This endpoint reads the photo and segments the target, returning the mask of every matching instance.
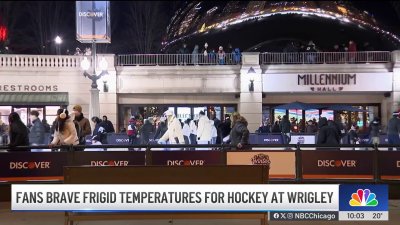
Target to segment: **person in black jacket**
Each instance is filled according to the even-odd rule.
[[[235,146],[236,146],[237,149],[242,149],[247,145],[249,144],[249,132],[248,127],[247,129],[248,124],[247,120],[237,112],[234,112],[232,115],[233,120],[232,123],[232,129],[230,133],[230,143]]]
[[[28,146],[29,144],[29,140],[28,133],[29,133],[28,129],[24,123],[22,122],[20,117],[18,113],[14,112],[12,112],[9,116],[8,118],[9,122],[9,133],[10,141],[9,145],[10,149],[9,151],[30,151],[30,149],[15,149],[16,146]]]
[[[102,144],[107,144],[107,134],[105,126],[106,128],[106,123],[99,118],[95,116],[91,118],[92,122],[95,123],[95,127],[92,134],[92,137],[97,136],[98,136],[99,140]]]
[[[279,127],[283,136],[284,145],[285,144],[289,144],[291,140],[291,133],[290,135],[291,128],[291,124],[289,120],[287,115],[284,115],[281,122]]]
[[[166,126],[165,120],[161,120],[155,134],[154,139],[154,140],[158,140],[159,139],[165,134],[168,129],[167,124]]]
[[[104,126],[106,133],[114,133],[115,131],[114,127],[112,122],[108,120],[108,117],[104,115],[103,117],[103,121],[101,121],[105,124],[105,128]]]
[[[152,122],[152,118],[149,118],[145,120],[144,124],[141,129],[140,134],[141,132],[141,143],[142,145],[146,145],[149,144],[150,137],[151,133],[155,132],[154,131],[154,128]]]
[[[339,145],[340,141],[340,135],[333,121],[327,121],[326,117],[322,117],[320,120],[319,124],[320,128],[318,135],[317,144],[324,145]]]
[[[35,110],[33,110],[30,112],[30,116],[32,127],[31,125],[29,136],[28,134],[30,144],[33,145],[41,145],[45,144],[44,139],[45,141],[45,129],[39,117],[39,112]]]

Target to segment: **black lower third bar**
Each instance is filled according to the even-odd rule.
[[[272,221],[338,221],[339,217],[338,212],[336,211],[330,211],[310,212],[298,212],[300,211],[292,212],[287,211],[283,212],[279,212],[275,211],[276,212],[270,212],[269,215],[269,220]]]

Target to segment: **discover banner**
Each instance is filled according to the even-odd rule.
[[[0,159],[0,181],[12,182],[15,181],[43,180],[63,180],[63,167],[68,165],[68,152],[10,152],[8,153],[2,153]]]
[[[151,165],[155,165],[178,166],[193,166],[214,165],[224,165],[223,158],[223,152],[217,151],[151,151]]]
[[[302,162],[303,178],[306,179],[373,179],[373,151],[339,151],[317,150],[315,151],[302,151]]]
[[[74,158],[73,162],[75,166],[120,166],[143,165],[145,165],[145,152],[143,151],[116,152],[99,151],[95,152],[74,152]]]
[[[262,165],[266,164],[270,161],[269,179],[295,179],[296,176],[295,171],[295,152],[267,151],[253,151],[251,152],[227,152],[227,165]]]
[[[380,151],[379,154],[379,167],[380,175],[382,180],[400,180],[400,152],[398,151]]]

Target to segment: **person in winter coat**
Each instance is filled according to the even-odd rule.
[[[189,125],[191,120],[190,119],[186,119],[184,122],[184,124],[182,130],[183,135],[185,143],[186,144],[188,145],[191,144],[190,141],[190,136],[191,132],[190,127]],[[191,150],[188,148],[186,148],[186,150]]]
[[[230,133],[230,143],[235,146],[236,146],[237,149],[242,149],[247,145],[249,144],[249,132],[248,127],[247,129],[248,124],[247,120],[237,112],[232,113],[232,120],[233,118],[232,125],[232,129]]]
[[[266,134],[271,132],[271,125],[269,124],[269,120],[265,120],[267,121],[264,121],[264,123],[260,125],[259,130],[258,128],[257,133],[262,134]]]
[[[216,144],[217,139],[218,135],[218,133],[213,120],[210,120],[211,132],[211,144]]]
[[[240,50],[239,48],[235,48],[233,57],[234,61],[235,64],[239,64],[241,60],[241,55]]]
[[[400,120],[398,117],[398,112],[393,112],[393,116],[388,122],[387,126],[388,144],[400,145],[400,140],[399,136],[400,130]],[[388,148],[389,152],[390,151],[394,150],[392,148]]]
[[[340,135],[338,131],[335,126],[333,121],[329,121],[329,124],[326,117],[321,117],[319,125],[319,131],[318,135],[317,144],[333,145],[337,145],[341,142],[337,141],[340,139]]]
[[[381,126],[380,121],[378,117],[375,117],[373,121],[372,120],[369,126],[370,139],[370,143],[376,145],[376,144],[380,144],[380,137],[379,135],[381,130]]]
[[[76,130],[75,125],[72,119],[69,115],[69,113],[67,109],[59,109],[57,112],[57,116],[55,126],[55,131],[53,140],[50,144],[49,147],[51,148],[56,145],[78,145],[79,143],[79,138]]]
[[[314,121],[310,120],[307,123],[306,129],[305,133],[309,134],[313,134],[317,133],[318,130],[316,126],[313,122]]]
[[[138,133],[136,125],[136,121],[134,117],[131,117],[129,121],[128,122],[127,132],[126,130],[129,140],[129,144],[132,145],[136,144],[136,141]]]
[[[198,126],[197,133],[197,140],[198,144],[209,144],[211,140],[211,126],[210,121],[207,116],[206,116],[204,111],[200,111],[199,116]]]
[[[219,46],[218,53],[217,52],[218,57],[218,61],[220,65],[226,64],[225,63],[225,51],[224,51],[222,46]]]
[[[349,133],[348,134],[349,144],[355,144],[359,143],[359,138],[357,132],[357,128],[355,124],[353,124],[350,129]]]
[[[165,134],[168,129],[165,121],[165,118],[161,118],[160,121],[160,122],[156,131],[154,139],[157,140],[158,140]]]
[[[307,46],[306,48],[307,62],[307,63],[314,64],[316,61],[316,52],[317,52],[315,44],[314,45],[313,41],[310,41]]]
[[[229,115],[225,115],[225,118],[224,122],[220,124],[221,136],[223,137],[220,139],[223,139],[228,136],[230,135],[231,127],[231,121]]]
[[[152,123],[153,121],[153,119],[151,118],[149,118],[145,120],[140,132],[141,136],[141,143],[142,145],[146,145],[149,144],[150,139],[150,135],[154,132],[154,128]]]
[[[190,144],[193,145],[197,144],[197,126],[194,120],[191,119],[189,123],[190,131]],[[195,150],[195,148],[191,148],[191,150]]]
[[[271,133],[281,133],[279,121],[275,121],[275,122],[271,129]]]
[[[44,119],[43,118],[42,123],[44,127],[45,133],[51,133],[51,128],[46,119]]]
[[[349,43],[348,47],[349,57],[349,61],[352,63],[356,62],[355,61],[357,49],[356,44],[354,41],[350,40]]]
[[[282,120],[280,124],[279,125],[280,130],[283,136],[284,145],[285,144],[289,144],[291,139],[291,133],[290,135],[291,128],[291,124],[289,120],[287,115],[284,115]]]
[[[83,113],[82,112],[82,107],[79,105],[75,105],[73,108],[73,112],[75,115],[75,116],[74,120],[79,123],[80,127],[82,131],[80,136],[79,139],[79,143],[80,145],[84,145],[86,142],[85,138],[86,136],[91,134],[92,132],[90,123],[88,119],[84,117]]]
[[[182,47],[182,48],[179,49],[177,53],[179,54],[179,63],[182,64],[187,65],[188,61],[188,56],[189,58],[188,54],[190,54],[190,52],[188,48],[187,47],[186,43],[184,43]]]
[[[164,135],[159,139],[158,143],[161,144],[165,144],[168,140],[170,144],[184,144],[185,142],[183,136],[181,124],[172,111],[169,110],[164,113],[167,117],[168,125],[167,124],[168,129]]]
[[[210,50],[208,49],[208,45],[207,41],[204,45],[204,46],[201,52],[203,58],[203,62],[205,63],[209,62],[208,61]]]
[[[8,118],[9,122],[9,132],[10,142],[8,146],[10,147],[9,151],[31,151],[28,149],[16,149],[13,147],[20,146],[28,146],[29,144],[29,139],[28,134],[29,130],[21,120],[21,119],[18,113],[14,112],[12,112],[9,116]]]
[[[198,56],[199,58],[199,46],[197,45],[196,44],[192,52],[192,61],[193,65],[198,65],[199,63]]]
[[[104,129],[105,127],[105,132],[108,133],[114,133],[115,131],[113,124],[109,119],[108,121],[108,117],[104,115],[103,118],[102,122],[103,122],[105,126]]]
[[[105,127],[106,125],[100,118],[96,117],[92,117],[91,119],[92,121],[95,125],[95,127],[92,134],[92,139],[95,136],[97,136],[99,140],[102,144],[104,144],[106,143],[106,139],[107,135],[106,136],[106,131]]]
[[[30,118],[32,126],[30,129],[29,136],[29,141],[30,145],[42,145],[46,143],[44,143],[45,137],[45,129],[42,123],[38,117],[39,117],[39,112],[35,110],[34,110],[30,112]]]

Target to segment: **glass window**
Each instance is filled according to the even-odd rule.
[[[12,110],[12,107],[10,106],[0,106],[0,118],[4,123],[8,125],[8,117]]]
[[[368,112],[366,114],[366,126],[368,127],[371,121],[373,121],[374,117],[380,117],[378,116],[379,114],[378,110],[379,110],[377,106],[367,106],[366,109]]]
[[[319,110],[317,109],[308,109],[310,110],[306,110],[305,113],[305,119],[306,121],[313,120],[315,119],[318,123],[319,119]]]
[[[22,121],[25,125],[28,125],[28,109],[26,108],[14,108],[14,112],[18,113]]]
[[[189,118],[191,117],[191,108],[189,107],[177,107],[177,118],[182,120],[183,121],[184,121]]]
[[[194,109],[194,120],[198,120],[199,119],[199,115],[200,111],[204,111],[206,115],[207,116],[208,116],[207,113],[207,107],[203,106],[205,107],[196,107],[192,108]]]
[[[169,107],[168,110],[172,111],[174,115],[176,115],[175,108],[176,107]],[[163,113],[164,113],[164,112],[163,111]]]
[[[289,112],[289,119],[291,120],[293,117],[297,122],[301,121],[299,120],[302,119],[302,112],[303,110],[290,109]]]
[[[235,107],[224,107],[224,113],[230,117],[231,117],[231,114],[235,112]]]
[[[274,121],[281,121],[283,116],[286,115],[286,110],[284,109],[275,109],[274,112]]]
[[[221,120],[222,114],[222,108],[218,106],[211,106],[210,108],[209,106],[210,114],[211,118],[209,119],[213,118],[214,115],[217,119]]]
[[[334,111],[332,110],[322,110],[321,117],[326,117],[328,121],[329,120],[334,120]]]
[[[265,121],[270,118],[271,108],[268,106],[263,106],[262,109],[262,117],[263,121]]]

